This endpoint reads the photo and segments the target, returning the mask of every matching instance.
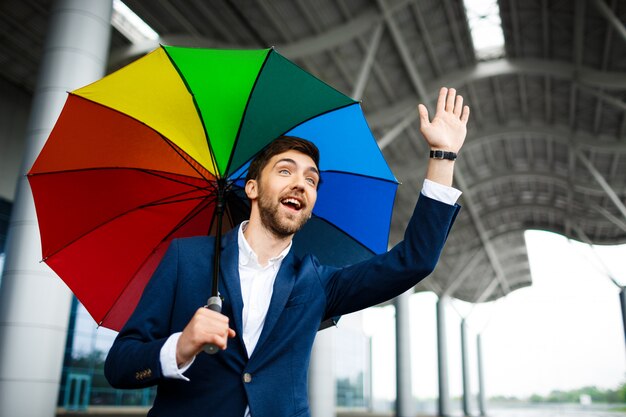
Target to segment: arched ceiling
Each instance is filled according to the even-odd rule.
[[[523,233],[528,229],[550,230],[578,240],[602,244],[626,243],[626,2],[615,0],[499,0],[505,42],[504,53],[482,62],[476,58],[465,9],[461,0],[218,0],[210,2],[195,0],[124,1],[160,35],[160,43],[194,46],[252,48],[275,46],[278,51],[347,94],[363,99],[363,107],[384,154],[401,183],[397,196],[390,239],[391,244],[399,241],[418,195],[427,162],[427,149],[420,136],[415,107],[421,101],[432,108],[439,86],[456,86],[472,109],[468,138],[457,163],[456,181],[463,194],[460,203],[464,206],[433,277],[416,287],[474,302],[493,300],[532,283]],[[50,2],[7,0],[0,5],[0,76],[25,89],[33,91]],[[112,70],[156,47],[156,42],[132,44],[114,30],[110,64]]]

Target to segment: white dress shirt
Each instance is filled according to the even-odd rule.
[[[270,259],[266,266],[259,265],[257,256],[246,240],[243,233],[248,222],[246,221],[240,227],[238,233],[239,263],[239,271],[243,304],[242,318],[243,328],[242,336],[249,358],[252,354],[262,331],[272,295],[274,282],[282,262],[291,248],[291,244],[276,257]],[[171,335],[160,350],[160,361],[164,377],[190,381],[183,373],[193,364],[194,359],[179,368],[176,361],[176,346],[181,333],[179,332]],[[428,197],[454,206],[461,194],[459,190],[425,179],[421,193]],[[247,408],[244,417],[250,417],[249,407]]]

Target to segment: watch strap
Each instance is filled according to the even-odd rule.
[[[445,159],[453,161],[457,159],[457,153],[449,151],[437,150],[431,150],[430,153],[430,158],[437,159]]]

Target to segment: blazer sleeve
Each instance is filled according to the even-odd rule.
[[[106,358],[104,370],[106,378],[114,388],[142,388],[155,385],[163,378],[160,362],[160,349],[170,335],[170,319],[173,306],[178,274],[178,240],[173,240],[157,269],[146,286],[138,305],[126,324],[117,336]]]
[[[325,318],[351,313],[386,301],[406,291],[431,273],[435,268],[452,225],[460,209],[458,205],[449,205],[420,194],[413,214],[405,231],[404,239],[387,253],[376,256],[366,261],[339,269],[318,264],[316,270],[325,292],[327,304]]]

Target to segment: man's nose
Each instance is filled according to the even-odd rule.
[[[304,175],[295,175],[291,178],[293,178],[292,188],[295,189],[299,189],[304,190],[305,182],[306,184],[306,179]]]

